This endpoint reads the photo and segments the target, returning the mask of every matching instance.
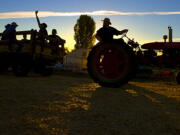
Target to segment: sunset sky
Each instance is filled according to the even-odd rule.
[[[14,21],[18,23],[19,27],[18,26],[17,31],[36,29],[38,30],[38,26],[35,18],[34,11],[39,10],[40,21],[48,24],[48,33],[51,34],[51,30],[55,28],[57,29],[59,35],[66,40],[66,47],[73,49],[75,42],[73,38],[74,32],[74,26],[80,14],[87,14],[93,17],[96,23],[96,29],[99,29],[102,25],[102,19],[106,17],[110,17],[113,26],[118,29],[121,30],[126,28],[129,29],[128,36],[135,39],[137,41],[142,44],[146,42],[157,41],[161,41],[164,34],[168,34],[168,25],[172,26],[173,31],[173,35],[174,41],[180,41],[180,1],[178,0],[120,0],[65,0],[13,0],[0,0],[1,3],[0,8],[0,33],[4,30],[5,25]]]

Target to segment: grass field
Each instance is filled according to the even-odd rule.
[[[59,75],[54,75],[50,77],[44,77],[33,75],[26,77],[18,78],[12,75],[0,75],[0,135],[180,135],[180,87],[175,82],[167,81],[162,81],[147,79],[149,80],[136,79],[123,86],[120,88],[104,88],[93,82],[88,76],[80,75],[61,74]]]

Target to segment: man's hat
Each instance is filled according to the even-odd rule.
[[[56,29],[52,29],[53,32],[54,30],[57,34],[57,30]]]
[[[105,22],[109,22],[107,23],[111,24],[111,22],[109,18],[105,18],[105,19],[101,21]]]
[[[7,24],[6,26],[5,24],[5,28],[7,28],[11,26],[11,24]]]
[[[11,25],[16,26],[18,26],[16,22],[12,22]]]
[[[42,23],[42,25],[46,28],[47,28],[47,24],[46,23]]]

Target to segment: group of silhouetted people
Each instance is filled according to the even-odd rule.
[[[57,34],[57,30],[55,29],[52,30],[52,35],[48,35],[47,28],[47,24],[45,23],[40,23],[40,21],[38,15],[38,11],[35,11],[35,14],[39,28],[39,31],[36,38],[41,41],[40,46],[41,44],[41,50],[43,53],[43,49],[46,44],[47,44],[47,40],[49,40],[49,44],[58,48],[60,44],[61,45],[64,46],[65,40],[58,36]],[[111,23],[110,19],[109,18],[105,18],[103,21],[103,27],[98,30],[95,37],[101,42],[110,42],[114,40],[113,37],[115,35],[120,35],[129,31],[126,29],[120,31],[112,27],[110,27]],[[2,35],[2,40],[8,40],[9,42],[9,51],[11,51],[11,45],[14,43],[18,45],[19,45],[19,50],[23,49],[22,48],[21,45],[18,44],[16,37],[16,30],[17,26],[18,26],[16,22],[12,22],[11,24],[7,24],[5,27],[5,29]],[[26,41],[26,35],[27,34],[23,35],[23,36]]]
[[[5,27],[5,29],[2,34],[2,40],[6,40],[9,41],[8,44],[8,51],[11,52],[12,50],[12,46],[11,48],[12,44],[17,44],[18,46],[17,52],[20,52],[22,49],[22,45],[17,42],[16,35],[16,30],[17,26],[18,26],[16,22],[12,22],[11,24],[7,24]]]
[[[46,29],[47,28],[47,24],[45,23],[40,23],[40,21],[38,15],[38,11],[35,11],[35,13],[39,28],[39,33],[38,31],[36,39],[40,41],[41,48],[41,52],[43,52],[44,49],[43,49],[46,44],[47,44],[47,40],[49,40],[49,44],[52,46],[54,46],[57,48],[52,52],[55,53],[58,51],[59,45],[63,45],[61,46],[64,47],[65,40],[61,38],[61,37],[57,35],[57,30],[55,29],[52,30],[52,35],[48,35],[48,33]],[[17,32],[16,34],[16,29],[18,26],[19,25],[15,22],[10,23],[12,24],[8,24],[5,26],[5,30],[3,31],[1,40],[7,40],[8,42],[8,51],[11,52],[12,50],[12,44],[17,44],[18,46],[17,52],[21,51],[23,46],[22,45],[18,43],[16,36]],[[27,40],[27,35],[25,34],[23,34],[23,40]]]
[[[65,40],[61,38],[61,37],[57,35],[57,30],[55,29],[52,30],[52,35],[49,35],[48,37],[48,33],[46,29],[47,28],[47,24],[45,23],[40,23],[40,21],[38,15],[38,11],[35,11],[35,13],[37,21],[39,27],[39,31],[37,39],[41,41],[41,51],[43,51],[43,47],[46,43],[46,40],[49,39],[49,43],[51,46],[55,46],[57,48],[51,52],[53,53],[53,54],[57,52],[60,44],[61,45],[64,47]]]
[[[5,30],[3,32],[2,36],[2,40],[7,40],[16,41],[16,28],[18,25],[14,22],[10,23],[12,24],[8,24],[5,26]]]

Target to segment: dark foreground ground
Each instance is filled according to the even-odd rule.
[[[180,86],[175,84],[177,83],[165,81],[166,82],[151,80],[136,80],[132,81],[120,88],[104,88],[94,83],[88,76],[76,75],[64,75],[56,75],[49,77],[43,77],[35,75],[30,77],[18,78],[12,75],[0,75],[0,135],[180,135]]]

